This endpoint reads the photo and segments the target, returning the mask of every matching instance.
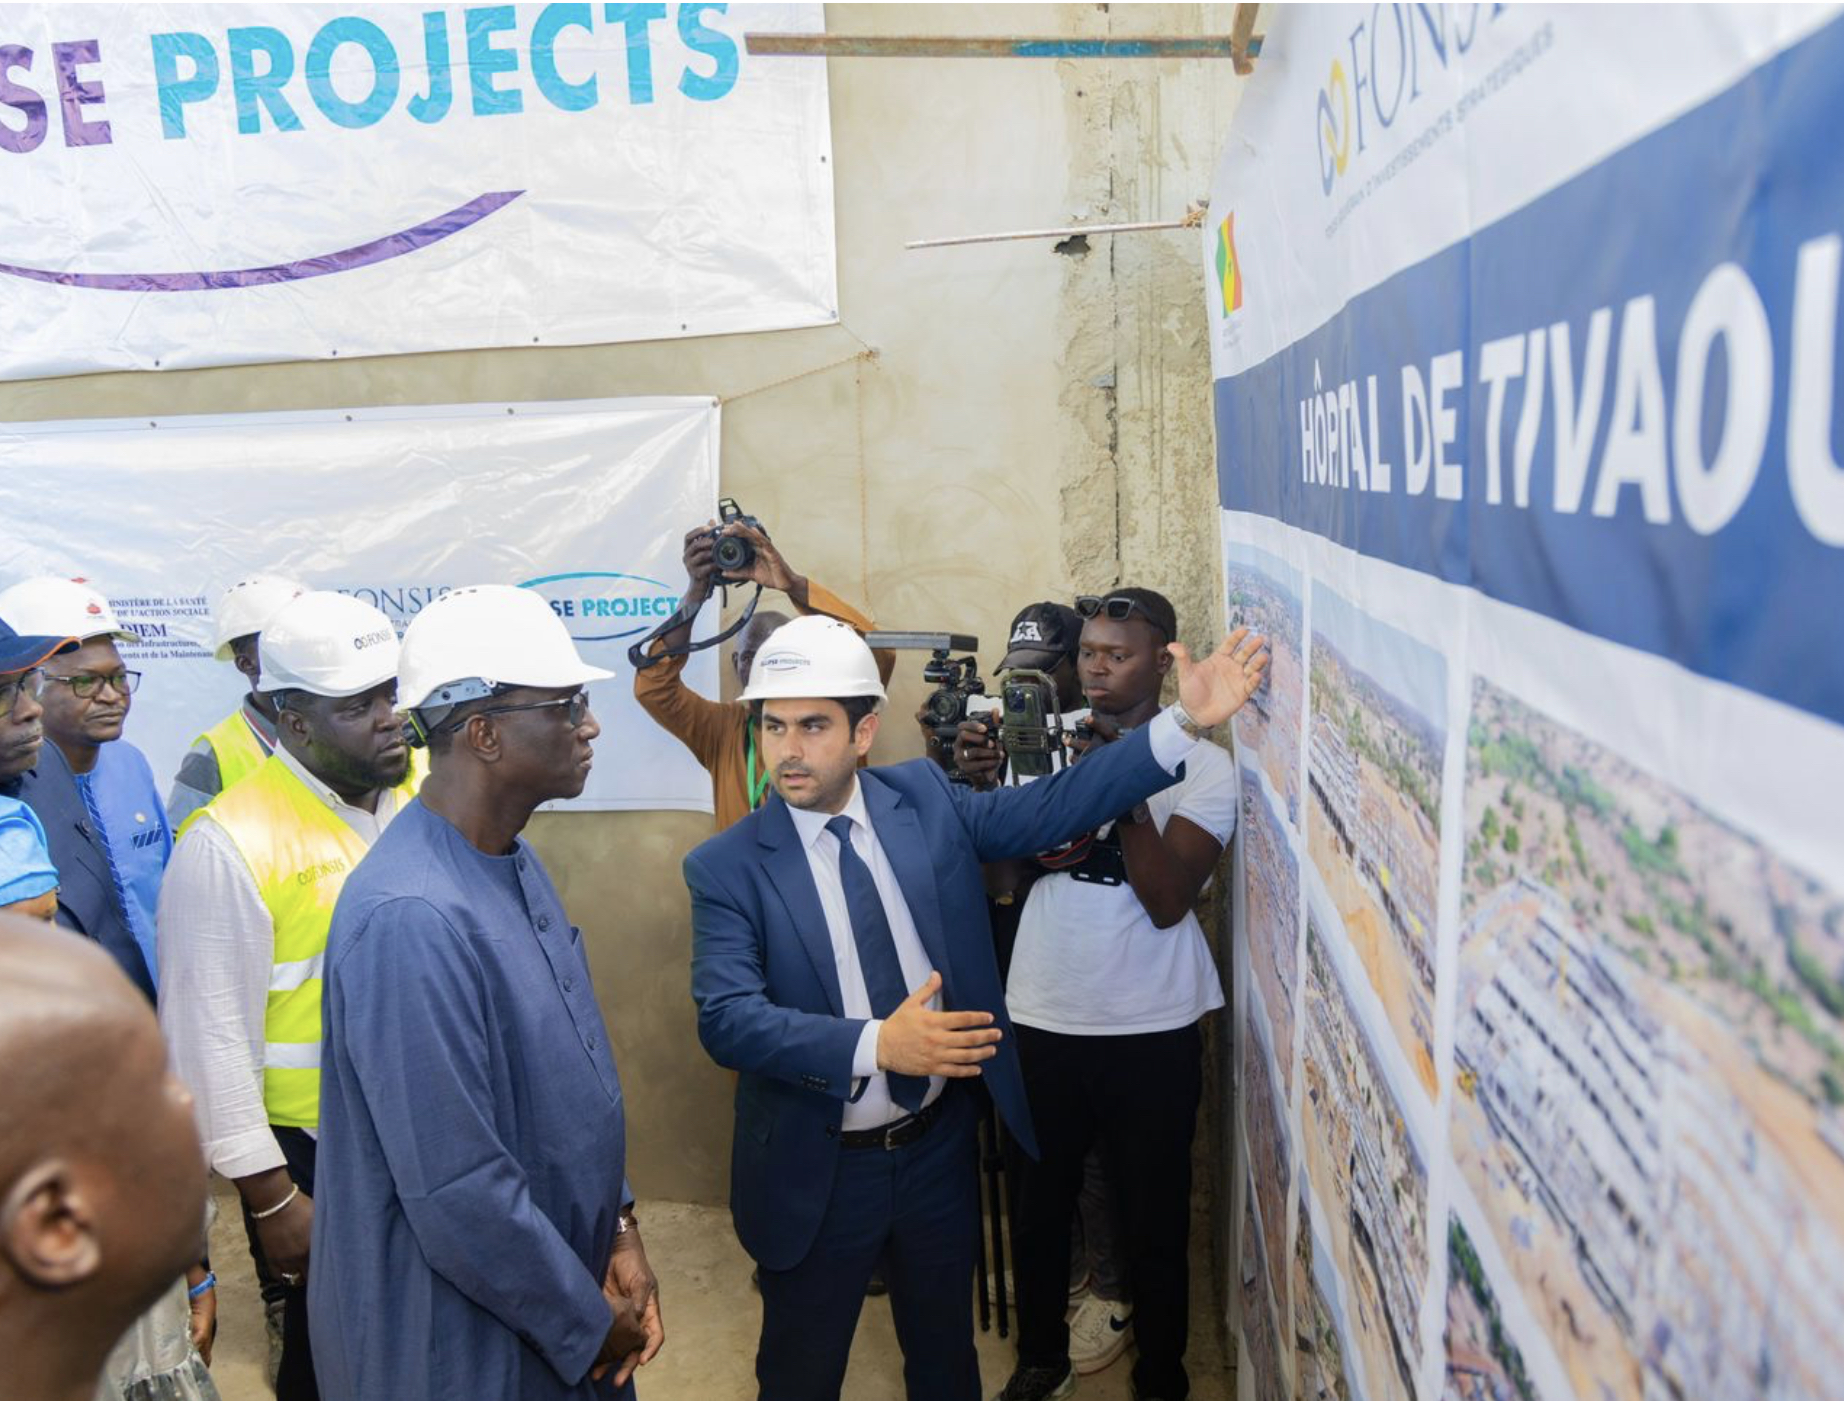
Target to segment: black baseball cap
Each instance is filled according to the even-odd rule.
[[[1084,621],[1072,607],[1049,601],[1031,604],[1020,611],[1013,620],[1008,638],[1008,650],[998,670],[1030,669],[1050,672],[1064,659],[1075,660]]]
[[[68,645],[75,645],[78,640],[74,637],[58,637],[20,634],[4,621],[0,619],[0,675],[24,671],[36,666]]]

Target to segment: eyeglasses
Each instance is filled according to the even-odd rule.
[[[589,710],[589,697],[586,691],[578,691],[568,696],[544,701],[514,705],[495,707],[473,712],[476,715],[492,715],[557,707],[564,708],[567,727],[573,730],[580,727],[586,718]]]
[[[1076,597],[1075,608],[1079,616],[1086,620],[1102,615],[1113,621],[1125,621],[1136,614],[1163,635],[1167,632],[1164,624],[1150,613],[1139,600],[1118,596],[1101,597],[1089,595]]]
[[[46,680],[69,686],[74,696],[84,699],[94,698],[105,686],[114,690],[118,695],[127,696],[137,690],[142,673],[130,669],[117,672],[104,674],[80,673],[71,676],[47,675]]]
[[[12,679],[0,683],[0,717],[5,717],[11,713],[18,699],[22,694],[36,701],[42,694],[46,674],[39,668],[34,667],[16,674]]]

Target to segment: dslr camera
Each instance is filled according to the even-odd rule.
[[[723,533],[726,528],[734,524],[747,525],[767,537],[768,533],[758,518],[743,513],[735,498],[721,498],[718,508],[719,525],[706,532],[713,541],[713,563],[720,574],[739,574],[751,568],[756,558],[756,545],[745,537]]]

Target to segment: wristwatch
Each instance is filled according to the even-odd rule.
[[[1216,726],[1204,726],[1195,721],[1184,708],[1181,701],[1174,701],[1168,709],[1182,732],[1193,740],[1202,740],[1208,738],[1215,730]]]
[[[618,1215],[615,1228],[617,1236],[623,1235],[637,1229],[638,1221],[632,1207],[630,1206],[621,1211]]]

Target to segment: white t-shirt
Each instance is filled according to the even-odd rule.
[[[1066,873],[1048,873],[1031,888],[1021,919],[1007,987],[1007,1009],[1015,1023],[1057,1033],[1089,1036],[1151,1033],[1183,1027],[1225,1003],[1220,980],[1202,928],[1192,911],[1171,928],[1158,930],[1129,884],[1110,886],[1078,881]],[[1173,815],[1181,816],[1227,845],[1236,825],[1238,786],[1235,765],[1225,751],[1208,743],[1195,746],[1185,759],[1185,778],[1146,801],[1154,823],[1162,833]]]

